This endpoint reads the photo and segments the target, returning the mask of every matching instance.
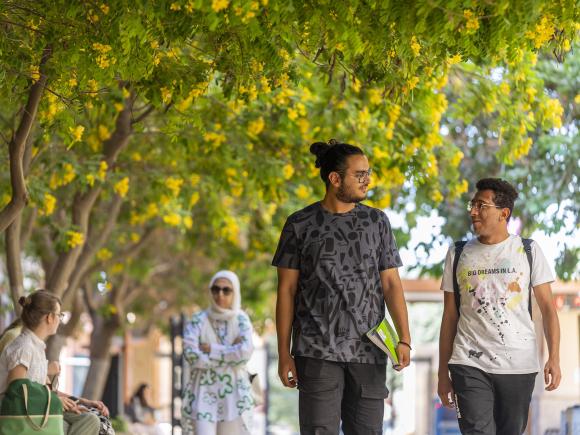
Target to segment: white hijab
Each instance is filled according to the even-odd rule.
[[[220,343],[216,333],[214,321],[226,321],[228,325],[227,331],[226,344],[230,344],[238,337],[239,333],[238,323],[236,315],[241,311],[241,298],[239,278],[233,271],[223,270],[216,273],[209,282],[208,290],[210,301],[210,306],[207,310],[208,316],[208,321],[202,326],[201,335],[201,341],[205,343]],[[226,309],[218,306],[214,299],[210,289],[219,278],[225,278],[230,282],[234,291],[234,295],[232,305],[230,309]]]
[[[213,320],[229,320],[236,316],[240,310],[241,306],[241,301],[240,284],[238,276],[234,272],[227,270],[221,270],[212,277],[209,284],[208,290],[210,298],[210,307],[208,311],[209,317]],[[234,293],[232,305],[230,309],[219,307],[216,303],[210,289],[219,278],[225,278],[231,283]]]

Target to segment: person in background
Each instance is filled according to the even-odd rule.
[[[234,272],[224,270],[217,273],[212,277],[209,287],[210,307],[193,315],[184,328],[184,363],[187,376],[183,390],[182,421],[183,434],[210,435],[244,435],[250,433],[250,422],[254,405],[249,377],[246,365],[253,351],[251,322],[247,314],[241,310],[241,296],[239,279]]]
[[[0,401],[10,382],[16,379],[26,378],[42,384],[50,384],[50,379],[55,380],[60,372],[60,365],[55,361],[48,363],[45,354],[45,340],[55,333],[62,317],[60,301],[56,296],[44,290],[38,290],[25,297],[21,297],[18,302],[22,307],[22,315],[5,329],[0,337]],[[94,407],[106,417],[109,415],[108,409],[102,402],[73,397],[57,391],[57,394],[63,405],[63,411],[64,433],[68,435],[98,435],[100,428],[99,416],[88,412],[86,406]]]
[[[145,383],[141,383],[135,391],[128,404],[127,413],[132,422],[130,430],[134,435],[159,435],[162,433],[159,428],[156,421],[156,410],[151,404],[151,388],[149,384]]]

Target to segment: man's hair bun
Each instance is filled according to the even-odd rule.
[[[316,156],[315,167],[319,169],[322,165],[322,161],[329,150],[333,146],[337,143],[336,140],[332,139],[328,143],[322,142],[317,142],[313,143],[310,147],[310,152]]]

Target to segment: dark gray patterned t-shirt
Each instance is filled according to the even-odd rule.
[[[341,362],[386,363],[386,355],[368,340],[365,333],[384,318],[385,308],[380,275],[381,271],[402,265],[394,237],[387,216],[380,210],[359,204],[347,213],[334,214],[326,210],[317,202],[291,215],[284,226],[272,265],[284,268],[296,269],[300,271],[295,303],[295,312],[292,330],[292,355],[302,356]]]

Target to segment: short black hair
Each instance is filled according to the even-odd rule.
[[[320,169],[320,175],[327,188],[330,183],[328,176],[332,172],[337,172],[343,176],[346,170],[348,157],[355,155],[364,155],[364,152],[359,147],[345,143],[341,143],[334,139],[330,139],[328,143],[320,142],[313,143],[310,147],[310,152],[316,156],[315,167]]]
[[[513,210],[515,201],[518,197],[518,193],[514,186],[507,181],[500,178],[485,178],[479,180],[476,184],[477,191],[488,190],[492,190],[494,193],[494,204],[503,208],[508,208],[510,211],[507,221],[511,217]]]

